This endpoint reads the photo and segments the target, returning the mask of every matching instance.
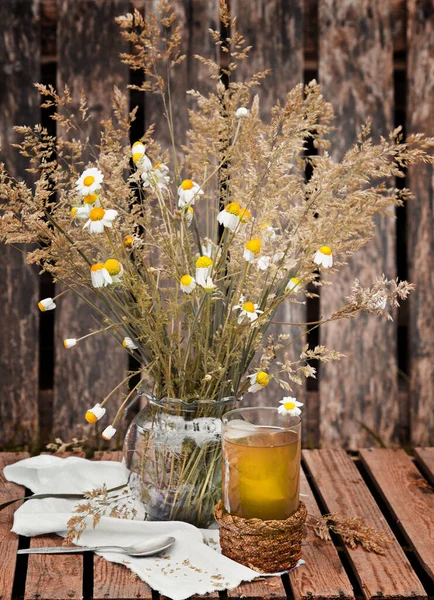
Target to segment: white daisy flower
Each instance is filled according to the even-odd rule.
[[[89,219],[89,216],[91,208],[88,204],[84,206],[74,207],[71,208],[71,217],[74,219],[81,220],[85,220]]]
[[[86,411],[85,416],[85,420],[90,423],[95,423],[101,419],[104,415],[106,413],[106,409],[102,407],[98,402],[94,407]]]
[[[203,285],[202,286],[204,290],[209,292],[214,290],[216,287],[216,286],[213,282],[212,278],[211,277],[207,277],[205,284]]]
[[[208,238],[204,238],[201,244],[202,248],[202,255],[211,258],[215,262],[216,259],[220,258],[222,250],[218,245]],[[196,255],[199,256],[199,254]]]
[[[194,216],[194,210],[192,206],[189,206],[187,209],[186,213],[185,211],[185,216],[187,224],[187,228],[188,227],[190,226]]]
[[[236,110],[235,115],[238,119],[247,117],[249,113],[249,111],[248,109],[244,107],[241,107]]]
[[[213,264],[213,260],[207,256],[202,256],[197,259],[196,264],[196,278],[195,276],[196,281],[200,286],[205,287],[207,278],[210,276]]]
[[[289,280],[289,281],[286,287],[286,290],[290,292],[298,292],[301,288],[301,280],[295,277],[294,277]]]
[[[233,232],[236,230],[240,223],[240,216],[242,212],[240,205],[236,202],[231,202],[218,214],[217,218],[218,222],[226,228]]]
[[[89,206],[91,207],[100,206],[100,204],[99,197],[97,193],[93,193],[95,194],[90,194],[83,196],[83,200],[84,204]]]
[[[109,425],[101,434],[103,439],[107,441],[111,440],[115,434],[116,433],[116,429],[111,425]]]
[[[185,206],[194,205],[196,200],[204,193],[198,184],[193,181],[189,179],[184,179],[178,189],[178,208],[184,208]]]
[[[92,286],[95,288],[99,288],[107,286],[113,282],[112,278],[109,273],[105,267],[103,263],[97,263],[91,266],[91,274]]]
[[[39,310],[42,312],[44,312],[52,310],[56,308],[56,304],[52,298],[46,298],[41,300],[37,303]]]
[[[156,187],[160,189],[166,189],[170,183],[169,169],[165,163],[159,163],[152,168],[153,169],[146,170],[142,173],[141,177],[143,181],[143,187]]]
[[[132,158],[135,154],[145,154],[146,150],[146,146],[141,142],[137,141],[132,144],[131,149],[131,154]]]
[[[333,260],[332,249],[327,246],[322,246],[315,254],[313,258],[314,263],[325,268],[331,268],[333,265]]]
[[[117,283],[121,282],[124,271],[122,264],[118,260],[114,259],[109,259],[104,263],[104,267],[107,271],[111,277],[113,283]]]
[[[298,416],[302,413],[299,407],[303,406],[303,403],[298,402],[295,397],[284,397],[280,402],[281,406],[278,407],[278,413],[283,415]]]
[[[260,252],[261,246],[261,241],[258,237],[254,239],[250,240],[245,244],[245,249],[243,254],[243,258],[248,262],[252,264]]]
[[[123,340],[122,343],[123,347],[129,350],[134,350],[138,349],[138,347],[130,337],[126,336]]]
[[[190,293],[195,289],[196,285],[196,283],[193,277],[189,275],[183,275],[185,276],[181,277],[180,284],[181,290],[185,293]]]
[[[251,385],[248,389],[248,392],[256,392],[261,390],[269,384],[270,380],[270,376],[266,372],[260,371],[250,376],[249,377]]]
[[[277,238],[276,233],[273,227],[266,223],[262,225],[261,226],[261,235],[264,240],[264,241],[268,242],[273,241]]]
[[[104,209],[101,207],[96,207],[91,210],[89,214],[89,219],[82,228],[85,229],[89,229],[89,233],[104,233],[104,227],[111,228],[113,220],[117,217],[118,213],[115,209]]]
[[[144,169],[144,171],[148,171],[152,170],[152,163],[148,156],[147,156],[145,152],[146,148],[144,144],[140,142],[136,142],[132,145],[131,152],[132,160],[135,166],[139,168],[139,167]]]
[[[266,256],[262,256],[264,257],[261,257],[256,260],[256,264],[258,269],[263,271],[267,270],[270,266],[272,262],[272,261],[271,257]]]
[[[68,349],[76,345],[77,343],[77,339],[75,338],[66,338],[68,339],[64,339],[63,343],[65,348]]]
[[[237,320],[238,324],[241,324],[244,320],[246,318],[252,322],[256,321],[259,315],[263,313],[263,311],[259,309],[259,305],[248,301],[246,303],[242,294],[238,305],[234,306],[232,310],[241,310]]]
[[[101,189],[101,185],[103,181],[104,177],[101,171],[97,168],[89,168],[84,171],[80,177],[76,182],[76,189],[79,194],[85,197],[89,195],[95,194],[95,192]]]

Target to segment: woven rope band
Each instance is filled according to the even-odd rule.
[[[301,547],[303,528],[307,515],[307,509],[301,501],[298,510],[286,520],[272,520],[264,521],[260,519],[246,519],[229,514],[224,508],[221,500],[215,507],[215,517],[220,527],[220,544],[224,555],[250,568],[263,573],[274,573],[294,568],[301,556]]]

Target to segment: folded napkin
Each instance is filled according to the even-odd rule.
[[[193,595],[201,595],[218,590],[235,588],[243,581],[251,581],[260,574],[220,554],[218,540],[218,530],[200,530],[190,524],[179,522],[153,522],[143,521],[144,514],[141,505],[130,498],[131,507],[138,511],[134,521],[103,516],[94,530],[91,522],[76,544],[82,546],[115,545],[128,546],[152,537],[169,534],[177,539],[174,545],[161,556],[138,558],[112,552],[98,552],[97,554],[112,562],[123,564],[135,573],[153,589],[173,600],[183,600]],[[6,479],[29,488],[34,493],[52,493],[75,494],[100,488],[104,485],[109,489],[127,483],[128,471],[121,462],[91,461],[76,457],[63,458],[47,455],[42,455],[22,460],[3,469]],[[20,535],[31,536],[52,533],[65,536],[67,523],[79,501],[54,498],[26,501],[15,513],[12,531]]]

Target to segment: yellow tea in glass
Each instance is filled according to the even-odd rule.
[[[246,518],[258,518],[264,520],[279,520],[286,519],[298,510],[299,500],[300,456],[301,418],[287,415],[280,415],[275,408],[259,407],[234,410],[227,413],[223,418],[224,427],[222,440],[223,452],[222,495],[225,509],[231,514]]]

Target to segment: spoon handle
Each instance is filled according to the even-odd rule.
[[[122,548],[115,546],[106,546],[84,547],[67,547],[61,546],[59,547],[48,547],[34,548],[24,549],[18,550],[17,554],[52,554],[75,553],[80,553],[90,551],[108,551],[106,550],[116,551],[122,553],[126,553]]]

